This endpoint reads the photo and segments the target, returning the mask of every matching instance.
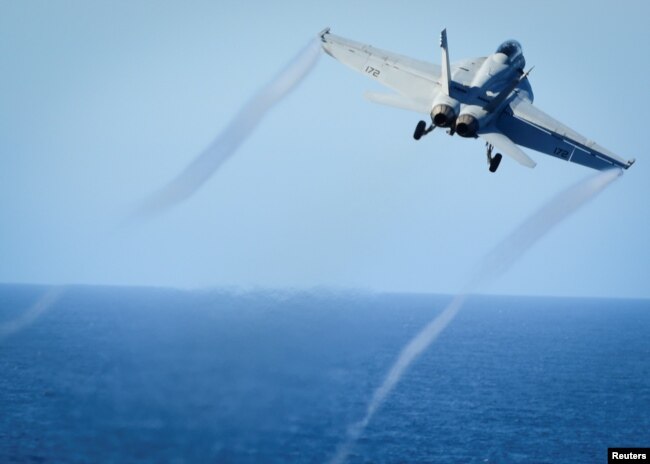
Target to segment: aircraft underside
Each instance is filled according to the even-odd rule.
[[[486,142],[486,153],[488,168],[490,172],[494,173],[498,168],[502,159],[502,154],[498,153],[493,155],[494,146],[488,142]],[[417,124],[413,136],[414,140],[419,140],[424,136],[433,131],[437,126],[434,122],[428,126],[425,120],[420,120]],[[446,130],[448,135],[453,136],[456,132],[453,126]]]
[[[537,164],[521,147],[533,150],[562,160],[601,170],[616,168],[628,169],[635,159],[626,160],[573,130],[533,105],[533,95],[528,76],[532,68],[524,71],[525,61],[521,46],[517,41],[509,40],[501,44],[493,55],[466,59],[450,65],[446,31],[442,31],[440,41],[442,61],[440,66],[411,58],[330,34],[328,28],[320,33],[324,51],[347,66],[397,92],[388,94],[373,92],[367,93],[365,97],[374,102],[412,111],[429,116],[432,123],[420,119],[412,136],[418,140],[438,127],[446,130],[448,134],[468,138],[482,138],[486,143],[486,156],[490,172],[496,172],[503,158],[502,153],[525,167],[534,168]]]

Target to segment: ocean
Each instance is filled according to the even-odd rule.
[[[33,324],[0,340],[0,463],[326,463],[346,438],[348,427],[364,416],[370,398],[404,345],[451,300],[450,296],[332,291],[293,292],[159,289],[70,286]],[[650,300],[472,296],[440,338],[414,363],[374,417],[346,460],[352,463],[606,463],[608,446],[650,446]],[[39,299],[46,287],[3,284],[0,288],[0,326],[16,318]]]

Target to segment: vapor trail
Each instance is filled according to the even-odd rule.
[[[0,342],[12,335],[32,325],[37,320],[59,300],[64,293],[63,287],[51,287],[29,308],[23,312],[17,317],[7,322],[0,324]]]
[[[163,211],[188,198],[216,172],[223,163],[227,161],[251,133],[271,108],[294,89],[307,75],[314,67],[320,55],[320,39],[312,39],[285,67],[281,72],[264,87],[245,105],[239,111],[212,143],[202,152],[173,180],[141,204],[133,216],[138,217],[149,216]]]
[[[376,389],[372,396],[363,419],[349,427],[346,440],[339,446],[329,464],[340,464],[344,462],[355,443],[362,434],[376,412],[413,362],[425,350],[432,344],[453,319],[462,307],[468,294],[485,284],[502,275],[540,239],[554,227],[596,196],[624,172],[619,169],[613,169],[599,173],[584,180],[565,190],[550,200],[540,209],[526,220],[509,235],[492,249],[477,265],[474,272],[463,289],[462,293],[454,297],[448,306],[422,329],[402,350],[380,386]]]
[[[563,191],[550,200],[535,213],[529,217],[508,236],[493,248],[476,267],[472,276],[467,283],[464,292],[470,292],[475,290],[480,286],[485,285],[506,272],[529,249],[555,226],[563,221],[606,188],[612,182],[623,174],[623,170],[617,168],[600,172],[581,181]]]
[[[263,118],[269,109],[296,88],[299,84],[314,67],[320,55],[320,39],[312,39],[287,65],[240,110],[216,139],[185,168],[177,177],[148,199],[134,212],[133,218],[151,215],[162,211],[186,199],[214,174],[219,167],[229,158]],[[30,326],[57,302],[65,292],[62,287],[52,287],[37,302],[12,321],[0,324],[0,341]]]

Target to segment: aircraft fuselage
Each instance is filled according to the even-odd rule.
[[[455,121],[455,129],[457,134],[464,137],[476,137],[480,128],[488,126],[498,112],[499,107],[505,105],[510,95],[519,83],[524,72],[525,61],[519,45],[516,41],[507,41],[499,47],[496,53],[486,57],[475,72],[469,83],[455,82],[450,88],[450,99],[457,100],[451,104],[458,109],[458,115]],[[532,101],[532,91],[529,91],[529,84],[518,90],[525,93],[524,97]],[[463,70],[462,64],[456,68]]]

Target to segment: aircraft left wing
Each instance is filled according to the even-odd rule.
[[[424,107],[430,107],[435,97],[440,90],[441,67],[439,66],[414,59],[343,38],[332,34],[326,29],[320,35],[324,51],[342,63],[394,90],[411,102],[411,106]]]
[[[603,170],[615,167],[627,169],[633,164],[634,160],[626,161],[610,151],[574,131],[537,108],[527,99],[516,97],[499,116],[496,125],[502,133],[516,144],[562,159],[599,170]]]

